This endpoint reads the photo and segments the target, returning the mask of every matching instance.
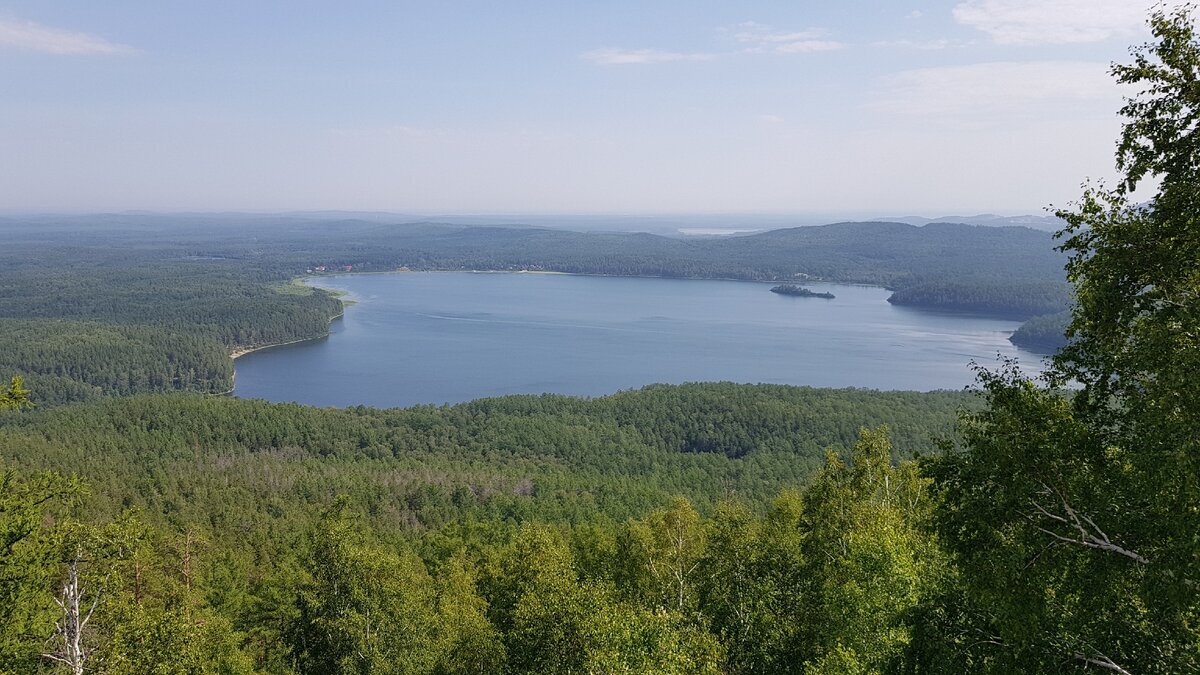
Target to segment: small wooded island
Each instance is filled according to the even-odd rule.
[[[827,292],[815,292],[810,289],[790,284],[783,284],[769,289],[774,293],[795,297],[811,297],[828,299],[832,299],[836,296]]]

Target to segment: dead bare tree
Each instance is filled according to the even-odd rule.
[[[91,595],[90,604],[85,598],[88,592],[80,579],[80,566],[86,562],[77,551],[67,563],[67,574],[60,595],[54,599],[62,615],[55,623],[56,628],[48,642],[57,644],[57,648],[42,654],[44,658],[68,666],[74,675],[82,675],[93,650],[85,644],[84,636],[87,626],[94,614],[104,593],[107,577]]]

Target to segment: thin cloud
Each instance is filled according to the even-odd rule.
[[[0,18],[0,47],[4,47],[57,55],[115,55],[135,53],[136,50],[128,46],[111,42],[97,36],[39,25],[34,22]]]
[[[696,61],[706,61],[714,59],[716,55],[704,53],[688,53],[674,52],[651,49],[630,50],[610,48],[589,51],[581,55],[583,59],[599,65],[633,65]]]
[[[1117,37],[1124,38],[1142,33],[1148,12],[1157,0],[967,0],[953,7],[952,13],[957,22],[988,34],[997,44],[1064,44],[1097,42]]]
[[[845,48],[845,44],[826,38],[826,31],[816,30],[792,31],[777,31],[767,25],[754,22],[746,22],[730,28],[722,28],[722,32],[743,46],[733,53],[682,52],[653,49],[635,49],[604,48],[589,51],[579,55],[585,60],[598,65],[639,65],[681,62],[693,62],[710,61],[718,58],[735,56],[739,53],[748,54],[768,53],[781,54],[795,54],[831,51]]]
[[[1042,105],[1067,102],[1075,104],[1086,101],[1119,103],[1120,90],[1108,74],[1108,64],[1096,62],[1047,61],[1043,62],[1000,62],[909,70],[884,78],[882,96],[872,107],[891,113],[918,115],[1010,114],[1038,108]]]
[[[774,49],[775,53],[782,54],[806,53],[832,51],[843,49],[846,45],[842,43],[834,41],[812,40],[803,40],[781,44]]]
[[[954,46],[959,46],[959,42],[946,39],[937,39],[922,41],[904,40],[880,41],[872,43],[872,47],[883,48],[890,48],[907,49],[923,51],[933,51],[945,49]]]
[[[827,39],[827,32],[820,30],[812,29],[800,31],[776,31],[771,26],[752,21],[739,24],[733,36],[734,40],[747,46],[742,50],[749,53],[765,53],[788,54],[820,52],[837,50],[846,47],[843,43]]]

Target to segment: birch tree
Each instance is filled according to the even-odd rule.
[[[812,672],[884,672],[900,663],[911,638],[907,615],[918,604],[945,563],[936,544],[922,527],[932,505],[927,495],[928,480],[920,476],[911,462],[893,466],[887,429],[863,430],[846,463],[831,451],[826,464],[804,495],[804,513],[801,523],[804,582],[797,601],[802,603],[805,623],[794,639],[800,641],[794,650]]]
[[[306,673],[429,673],[440,656],[437,640],[436,596],[433,581],[421,560],[412,552],[391,550],[362,541],[348,503],[340,500],[312,531],[313,545],[307,564],[312,579],[302,589],[297,602],[299,614],[291,628],[290,643],[299,671]]]
[[[102,613],[117,600],[121,567],[128,551],[128,543],[139,527],[133,519],[123,519],[98,527],[70,520],[61,521],[56,531],[54,550],[58,553],[59,577],[53,585],[54,593],[53,601],[56,607],[53,633],[48,638],[42,656],[46,661],[63,666],[75,675],[96,671],[94,657],[105,650],[107,639],[99,629],[98,612]]]
[[[78,482],[49,474],[26,475],[0,467],[0,664],[17,672],[36,671],[43,658],[44,639],[53,629],[54,607],[47,592],[56,580],[55,529],[46,517],[53,507],[69,502],[79,490]]]
[[[961,564],[968,599],[991,618],[975,629],[986,636],[993,668],[1030,671],[1074,668],[1113,673],[1200,672],[1200,491],[1200,249],[1200,48],[1191,7],[1155,11],[1149,21],[1154,40],[1132,50],[1132,63],[1113,66],[1114,78],[1138,90],[1120,111],[1126,119],[1116,155],[1123,177],[1115,189],[1090,183],[1077,203],[1057,213],[1069,223],[1061,235],[1077,302],[1068,331],[1072,343],[1056,357],[1047,389],[1031,381],[1012,365],[980,375],[987,408],[964,422],[965,451],[930,466],[944,500],[939,531]],[[1132,190],[1149,181],[1159,184],[1149,203],[1135,203]]]

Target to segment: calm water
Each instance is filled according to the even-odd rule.
[[[941,314],[888,305],[886,289],[813,283],[807,287],[836,294],[835,300],[785,297],[769,292],[770,284],[739,282],[586,277],[535,274],[407,273],[323,278],[320,286],[349,292],[358,303],[333,325],[329,339],[254,353],[237,360],[237,396],[329,406],[366,405],[385,407],[451,402],[508,394],[548,392],[598,396],[647,384],[721,380],[839,387],[924,390],[961,388],[974,380],[968,363],[994,364],[997,353],[1017,357],[1030,370],[1041,357],[1015,348],[1005,339],[1019,324],[1010,321]]]

